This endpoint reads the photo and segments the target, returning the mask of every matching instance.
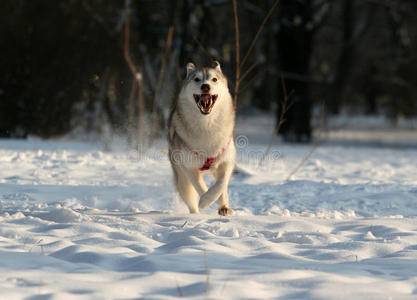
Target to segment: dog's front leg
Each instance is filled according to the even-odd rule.
[[[208,189],[201,175],[198,170],[190,169],[184,169],[185,173],[188,179],[191,183],[197,192],[199,196],[201,196],[205,193],[206,193]]]
[[[205,208],[209,206],[219,198],[223,193],[227,192],[227,188],[230,178],[232,174],[234,165],[229,162],[225,162],[220,165],[216,171],[217,174],[216,179],[217,179],[216,183],[212,186],[210,188],[207,192],[200,197],[199,208]]]

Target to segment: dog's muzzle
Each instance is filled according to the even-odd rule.
[[[195,94],[193,95],[196,103],[200,110],[202,114],[206,115],[210,113],[217,99],[218,95],[204,94]]]

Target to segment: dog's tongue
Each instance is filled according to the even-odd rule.
[[[211,95],[209,94],[202,94],[200,99],[202,106],[206,108],[210,107],[211,103]]]

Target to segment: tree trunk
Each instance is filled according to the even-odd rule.
[[[276,84],[276,79],[277,77],[270,66],[276,64],[276,51],[274,35],[274,28],[276,24],[271,22],[266,25],[264,30],[265,32],[264,36],[261,41],[259,48],[254,50],[258,52],[256,57],[264,55],[266,63],[264,62],[261,67],[260,63],[258,68],[263,68],[260,79],[258,84],[255,80],[254,89],[254,100],[253,105],[265,111],[270,111],[272,102],[277,97]],[[264,8],[266,11],[272,6],[273,2],[269,1],[264,1]],[[257,60],[256,63],[259,63]]]
[[[278,53],[281,70],[286,73],[291,73],[303,76],[308,76],[312,48],[313,46],[313,30],[309,29],[308,26],[312,19],[312,0],[306,0],[295,1],[291,0],[286,0],[281,2],[279,15],[280,27],[277,34],[278,49]],[[286,121],[282,126],[281,131],[286,141],[297,142],[310,142],[311,138],[311,126],[310,122],[311,112],[311,107],[309,85],[307,82],[293,79],[287,79],[285,83],[287,94],[293,93],[289,99],[290,109],[286,112],[285,117]],[[285,96],[281,87],[281,77],[278,81],[278,86],[281,90],[279,99],[277,114],[277,125],[281,112],[281,104]]]
[[[342,102],[342,98],[346,89],[347,82],[348,82],[354,61],[355,52],[353,32],[354,27],[353,12],[354,5],[355,0],[344,0],[343,15],[343,42],[336,68],[336,72],[334,81],[330,90],[330,96],[327,100],[328,111],[332,114],[338,114],[340,111],[340,107]]]

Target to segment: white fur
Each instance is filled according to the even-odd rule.
[[[235,163],[236,151],[233,140],[233,135],[235,116],[232,99],[227,86],[227,80],[221,72],[220,65],[207,71],[196,70],[193,64],[187,64],[187,78],[191,73],[200,79],[206,79],[199,82],[187,80],[180,92],[176,107],[172,113],[169,125],[170,159],[174,174],[176,187],[182,199],[187,205],[191,213],[198,213],[200,208],[206,208],[219,198],[220,204],[219,214],[230,214],[227,188]],[[201,84],[210,84],[210,94],[218,96],[210,114],[203,116],[192,95],[201,93]],[[202,172],[210,172],[216,180],[215,184],[208,189],[201,175]],[[217,157],[208,171],[199,171],[208,157]],[[197,206],[196,191],[201,198]],[[217,77],[217,82],[212,81],[213,77]],[[197,157],[193,152],[200,153]],[[174,158],[180,157],[179,161]],[[221,148],[225,148],[224,153]]]

